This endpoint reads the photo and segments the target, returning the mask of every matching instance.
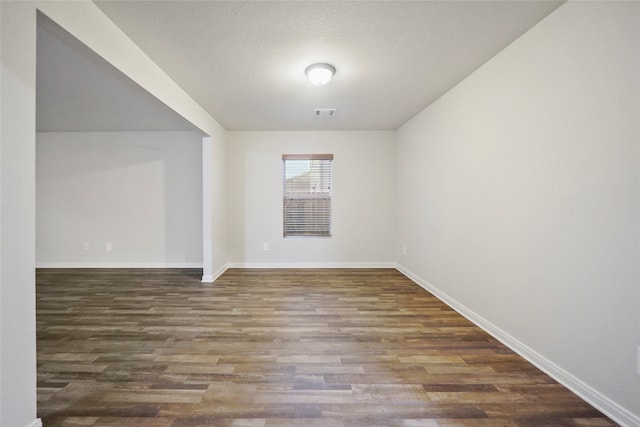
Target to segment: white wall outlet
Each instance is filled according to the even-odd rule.
[[[263,242],[263,251],[268,251],[269,249],[269,244],[265,242],[264,244]]]
[[[402,246],[402,253],[403,255],[407,255],[407,248],[406,246]]]
[[[637,372],[639,376],[640,374],[640,344],[637,349]]]
[[[90,250],[90,244],[89,242],[85,242],[83,246],[84,250],[86,251]]]
[[[112,251],[112,244],[109,242],[107,242],[106,245],[106,251],[108,252]]]

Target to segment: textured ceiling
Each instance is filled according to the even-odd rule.
[[[554,1],[393,1],[386,2],[279,1],[95,1],[98,7],[225,128],[232,130],[365,129],[396,129],[471,73],[561,4]],[[327,86],[313,86],[304,75],[305,67],[316,62],[329,62],[337,68],[337,74]],[[335,118],[314,118],[314,108],[337,108]],[[68,68],[69,79],[87,71]],[[113,93],[109,85],[102,85],[103,90]]]

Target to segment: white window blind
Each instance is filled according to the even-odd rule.
[[[332,168],[333,154],[292,155],[282,155],[283,165],[283,207],[284,237],[297,236],[331,236],[331,206],[332,184]]]

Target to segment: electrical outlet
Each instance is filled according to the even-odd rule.
[[[106,245],[106,251],[108,252],[112,251],[112,244],[109,242],[107,242]]]
[[[90,244],[89,242],[85,242],[83,246],[85,251],[91,250],[90,249]]]
[[[640,346],[638,346],[637,351],[637,372],[639,376],[640,374]]]
[[[407,255],[407,248],[406,246],[402,246],[402,253],[403,255]]]
[[[263,242],[263,251],[268,251],[269,249],[269,244],[265,242],[264,244]]]

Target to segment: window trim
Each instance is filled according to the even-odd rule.
[[[334,155],[332,154],[282,154],[282,160],[329,160],[334,161]]]
[[[283,175],[282,179],[283,185],[282,193],[283,213],[283,238],[309,237],[314,238],[318,237],[323,238],[328,238],[332,237],[332,212],[333,208],[332,204],[333,192],[333,166],[334,154],[282,154],[282,170]],[[286,192],[287,186],[286,167],[286,160],[325,160],[330,161],[330,190],[328,195],[329,205],[329,223],[328,234],[312,233],[295,233],[297,234],[287,233],[287,211],[286,206],[287,194]],[[314,197],[317,199],[321,199],[321,197]]]

